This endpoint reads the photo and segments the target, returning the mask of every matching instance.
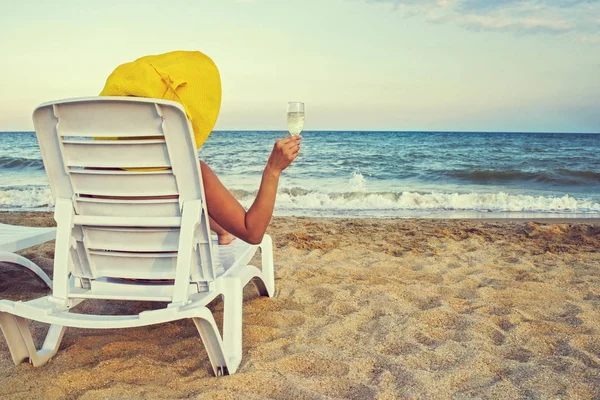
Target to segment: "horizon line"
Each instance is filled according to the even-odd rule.
[[[528,131],[510,130],[506,131],[498,130],[483,131],[479,130],[407,130],[379,130],[373,129],[369,130],[351,129],[313,129],[302,132],[304,133],[337,132],[363,132],[386,133],[493,133],[536,134],[586,134],[593,135],[600,134],[600,131],[596,132],[559,131]],[[211,131],[211,133],[222,132],[288,132],[284,129],[219,129]],[[0,131],[0,134],[7,133],[35,133],[35,130],[18,130],[14,131]]]

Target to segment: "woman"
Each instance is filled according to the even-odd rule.
[[[120,65],[109,76],[100,95],[107,96],[130,96],[165,99],[181,103],[185,108],[193,129],[197,148],[201,147],[214,127],[219,113],[221,101],[221,86],[220,75],[214,61],[199,51],[175,51],[167,53],[142,57],[134,61]],[[247,212],[224,186],[208,165],[201,161],[201,168],[208,211],[211,221],[211,229],[217,233],[220,244],[229,244],[235,236],[251,244],[260,243],[272,216],[280,174],[297,156],[300,149],[300,137],[287,137],[276,142],[264,170],[260,187],[256,199]]]
[[[211,230],[218,234],[219,244],[227,244],[237,237],[251,244],[259,244],[272,217],[279,180],[281,172],[289,166],[298,155],[300,148],[301,136],[290,137],[289,136],[276,142],[263,172],[261,183],[256,198],[250,208],[246,211],[243,207],[224,186],[209,166],[201,161],[201,169],[205,192],[207,209],[211,220]]]

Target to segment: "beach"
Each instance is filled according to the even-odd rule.
[[[4,338],[0,338],[0,398],[69,398],[98,399],[102,398],[301,399],[347,398],[358,399],[449,398],[519,399],[540,398],[594,399],[600,396],[600,220],[455,220],[433,219],[365,219],[276,217],[268,230],[275,242],[276,293],[273,298],[259,297],[251,284],[245,290],[243,325],[243,360],[236,375],[214,378],[205,349],[191,320],[120,331],[68,329],[58,354],[44,367],[34,368],[27,364],[13,365]],[[48,294],[48,289],[32,274],[12,265],[0,264],[0,299],[27,300]],[[149,303],[88,301],[77,307],[81,312],[133,314],[154,307]],[[1,212],[0,223],[40,226],[55,225],[50,212]],[[53,241],[20,252],[52,275]],[[39,346],[46,328],[32,323],[35,338]],[[222,302],[209,305],[218,320],[222,317]]]

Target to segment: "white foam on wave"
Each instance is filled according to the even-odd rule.
[[[560,197],[508,194],[503,192],[489,193],[476,192],[470,193],[449,193],[439,192],[421,193],[406,191],[401,193],[356,191],[340,193],[331,193],[301,189],[282,189],[277,197],[276,211],[287,213],[294,211],[318,210],[326,212],[342,213],[349,216],[360,216],[363,211],[372,211],[372,214],[378,215],[380,211],[426,211],[449,212],[473,211],[478,213],[497,212],[521,212],[556,213],[590,213],[595,215],[600,213],[600,202],[587,198],[578,198],[566,195]],[[23,209],[39,209],[50,208],[54,205],[49,187],[0,189],[0,209],[6,210]],[[255,199],[256,192],[234,191],[236,196],[245,207],[249,207]],[[351,190],[364,190],[364,183],[357,178],[357,184],[351,185]]]
[[[350,187],[355,191],[360,192],[364,192],[366,189],[366,181],[363,175],[359,172],[356,171],[352,173],[352,177],[349,180]]]
[[[37,187],[33,188],[5,189],[0,189],[0,208],[5,209],[26,209],[48,207],[53,206],[53,201],[49,187]]]
[[[375,210],[411,210],[434,211],[467,211],[490,212],[566,212],[581,213],[590,212],[595,213],[600,212],[600,204],[590,199],[579,199],[566,195],[559,197],[521,195],[514,195],[501,192],[497,193],[419,193],[413,192],[391,193],[369,193],[361,192],[339,193],[310,192],[303,194],[292,194],[288,192],[278,194],[276,207],[281,210],[302,209],[348,211]],[[255,196],[248,196],[242,200],[243,205],[250,206]]]

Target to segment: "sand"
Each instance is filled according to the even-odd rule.
[[[373,399],[417,398],[456,399],[478,398],[489,399],[600,399],[600,221],[530,221],[404,220],[275,218],[269,230],[276,244],[276,297],[261,299],[251,285],[245,289],[243,359],[237,374],[215,379],[193,323],[184,321],[136,329],[99,331],[68,329],[59,352],[45,367],[13,366],[4,339],[0,337],[0,398],[83,398],[315,399],[334,398]],[[0,267],[0,298],[29,300],[49,292],[32,274],[4,263]],[[0,222],[28,225],[53,225],[49,213],[0,213]],[[134,313],[150,308],[151,304],[90,302],[85,311]],[[21,253],[37,262],[51,275],[54,243],[44,244]],[[35,339],[41,340],[44,328],[33,323]],[[222,303],[210,305],[218,318],[222,317]]]

